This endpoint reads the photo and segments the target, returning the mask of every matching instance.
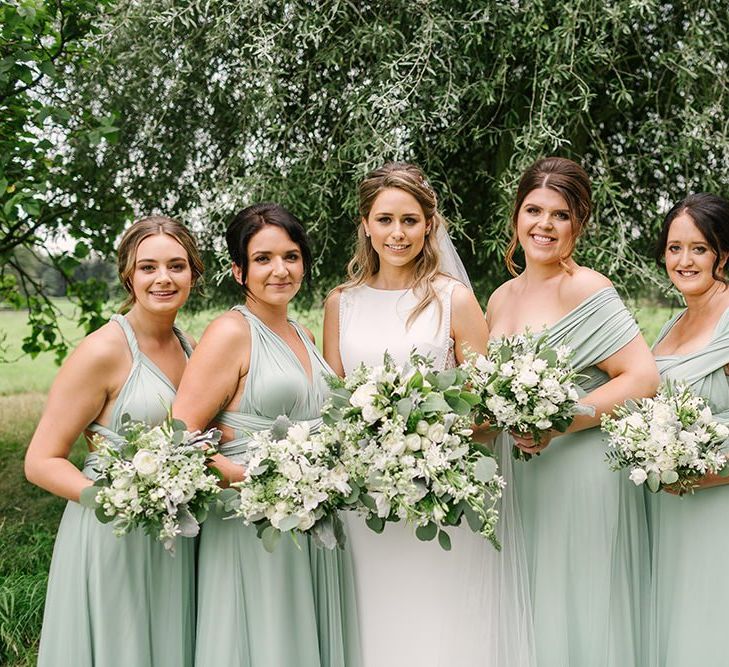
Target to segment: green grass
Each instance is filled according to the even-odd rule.
[[[27,483],[23,473],[23,455],[41,412],[47,391],[57,370],[52,354],[43,354],[34,359],[23,358],[11,364],[0,364],[0,468],[3,472],[0,476],[0,664],[12,667],[29,667],[35,663],[48,572],[55,534],[65,502]],[[644,305],[634,310],[647,341],[652,343],[662,325],[673,312],[667,308]],[[26,326],[24,314],[0,310],[0,329],[7,332],[10,351],[17,354]],[[193,315],[182,312],[178,321],[182,328],[199,339],[204,328],[219,313],[207,311]],[[318,309],[294,315],[301,323],[311,329],[320,345],[322,311]],[[86,449],[80,438],[72,450],[71,459],[76,465],[81,465]],[[71,320],[64,320],[64,330],[69,339],[77,341],[82,336]],[[59,302],[65,314],[71,314],[72,309],[67,302]]]

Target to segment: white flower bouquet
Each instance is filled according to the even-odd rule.
[[[536,336],[527,331],[524,335],[507,336],[491,341],[487,355],[475,355],[461,366],[469,376],[472,389],[481,397],[476,409],[476,422],[487,421],[499,428],[532,435],[537,443],[544,432],[552,430],[565,432],[577,414],[594,414],[594,409],[580,405],[576,382],[578,375],[570,364],[572,350],[566,346],[552,347],[548,346],[546,333]],[[512,451],[515,457],[527,460],[532,457],[515,446]]]
[[[272,551],[283,533],[290,532],[295,539],[295,532],[307,533],[321,546],[331,549],[344,546],[344,531],[336,511],[350,501],[354,501],[348,475],[338,456],[338,447],[315,433],[311,433],[309,423],[304,421],[292,423],[284,416],[279,416],[271,429],[254,433],[250,441],[242,464],[245,469],[245,481],[232,485],[241,491],[235,498],[226,493],[226,507],[247,524],[255,524],[265,549]]]
[[[123,442],[114,442],[98,434],[92,439],[98,459],[95,468],[99,476],[93,485],[82,490],[80,504],[95,510],[97,518],[104,523],[112,523],[115,535],[122,536],[137,528],[142,528],[163,543],[165,548],[174,555],[176,536],[195,537],[211,506],[220,490],[218,485],[219,477],[207,464],[220,438],[220,431],[188,432],[183,422],[169,418],[164,424],[154,427],[132,420],[125,413],[119,435]]]
[[[646,483],[651,492],[658,492],[663,485],[670,485],[680,494],[691,491],[697,479],[708,473],[717,474],[725,467],[726,457],[721,450],[725,441],[729,436],[729,428],[714,420],[710,409],[701,397],[696,395],[686,385],[667,382],[662,384],[655,397],[627,403],[617,408],[612,416],[602,415],[602,429],[609,437],[608,461],[612,470],[630,470],[629,478],[638,486]]]
[[[434,373],[429,361],[413,353],[408,364],[401,368],[385,353],[383,366],[369,367],[362,364],[345,379],[331,378],[332,395],[323,412],[325,426],[322,436],[340,444],[342,461],[349,473],[353,494],[358,496],[357,509],[366,515],[366,523],[374,531],[381,532],[388,521],[406,520],[416,526],[416,536],[422,540],[433,540],[437,535],[441,548],[450,549],[451,543],[446,528],[460,524],[464,516],[471,529],[487,537],[498,547],[495,532],[498,516],[496,505],[504,485],[503,479],[497,475],[497,465],[489,450],[471,439],[470,414],[479,397],[465,390],[466,374],[458,368]]]

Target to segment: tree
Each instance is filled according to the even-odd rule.
[[[94,21],[108,0],[19,0],[0,3],[0,197],[0,301],[28,309],[32,330],[23,343],[23,350],[34,355],[43,350],[55,350],[60,360],[68,347],[57,325],[57,312],[35,266],[49,262],[69,283],[69,291],[80,306],[79,320],[90,330],[103,323],[102,307],[107,295],[105,283],[97,280],[74,281],[74,271],[93,249],[109,252],[114,238],[128,217],[126,200],[105,195],[105,210],[94,205],[94,190],[109,182],[96,173],[91,184],[86,177],[93,169],[76,158],[73,169],[67,165],[75,144],[101,144],[102,137],[112,142],[116,135],[112,114],[100,117],[82,103],[71,98],[67,81],[78,75],[92,49],[88,40],[95,34]],[[74,246],[73,250],[46,252],[60,237]],[[29,259],[28,252],[37,254],[36,262]]]
[[[691,190],[725,191],[729,171],[728,104],[729,6],[726,1],[582,0],[576,2],[415,0],[362,3],[328,0],[268,3],[257,0],[167,0],[152,3],[120,2],[102,32],[99,61],[82,84],[83,94],[108,109],[124,109],[118,143],[100,152],[90,145],[76,154],[84,161],[92,149],[101,173],[117,173],[131,200],[141,209],[174,208],[183,218],[199,220],[209,245],[237,207],[252,200],[275,199],[292,208],[308,223],[317,247],[318,285],[322,291],[341,279],[356,220],[356,183],[366,170],[388,159],[408,159],[421,163],[439,191],[468,266],[485,292],[506,277],[501,258],[515,185],[521,170],[539,156],[557,153],[580,160],[593,176],[596,216],[589,238],[580,245],[583,260],[611,275],[623,287],[639,291],[658,279],[649,262],[656,226],[667,205]]]

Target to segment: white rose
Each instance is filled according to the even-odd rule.
[[[539,375],[531,369],[523,369],[519,374],[517,378],[518,382],[524,386],[529,388],[537,385],[539,381]]]
[[[304,442],[308,439],[310,432],[309,422],[303,421],[296,423],[289,428],[287,436],[290,441],[297,444],[300,444]]]
[[[538,358],[532,362],[531,366],[533,371],[537,373],[541,373],[546,370],[548,366],[547,362],[544,359]]]
[[[675,419],[675,414],[671,407],[668,406],[661,403],[654,403],[652,416],[654,424],[663,425],[672,423]]]
[[[112,486],[115,489],[127,489],[130,485],[132,480],[129,476],[125,475],[113,479]]]
[[[375,422],[383,416],[383,412],[379,409],[372,405],[365,405],[362,409],[362,416],[365,422],[371,424]]]
[[[416,433],[411,433],[405,437],[405,447],[411,451],[417,451],[421,449],[421,440],[420,436]]]
[[[416,431],[419,435],[423,436],[427,435],[429,426],[428,422],[424,420],[419,420],[416,426]]]
[[[406,440],[401,436],[390,434],[383,439],[383,446],[389,451],[396,456],[401,455],[405,451],[406,445]]]
[[[369,382],[360,386],[352,395],[349,400],[352,406],[359,407],[364,408],[364,407],[372,404],[374,395],[376,394],[376,384]]]
[[[646,471],[640,468],[634,468],[631,472],[629,476],[630,480],[637,486],[642,484],[646,481],[647,477]]]
[[[505,377],[512,377],[514,374],[514,367],[512,362],[507,362],[500,365],[500,374]]]
[[[535,424],[535,426],[538,430],[545,431],[551,428],[552,424],[551,420],[545,419],[539,419]]]
[[[314,525],[315,521],[313,514],[306,514],[304,515],[300,515],[299,523],[297,527],[300,531],[305,531],[309,529]]]
[[[429,426],[427,436],[431,441],[436,442],[442,442],[446,433],[445,428],[441,423],[436,423]]]
[[[496,366],[494,362],[483,355],[479,355],[475,362],[475,367],[481,372],[487,374],[491,374],[495,372]]]
[[[284,476],[289,479],[295,482],[302,479],[302,471],[299,465],[292,461],[287,461],[281,465],[281,471]]]
[[[132,463],[139,475],[147,477],[153,475],[159,471],[159,463],[155,455],[151,451],[142,449],[137,452],[132,459]]]

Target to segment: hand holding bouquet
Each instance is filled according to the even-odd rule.
[[[173,555],[177,536],[192,537],[196,536],[211,504],[220,490],[218,484],[219,478],[207,464],[220,438],[220,431],[188,432],[181,421],[170,419],[160,426],[152,427],[122,415],[121,442],[114,442],[96,433],[92,439],[98,459],[96,467],[99,477],[95,483],[81,492],[80,503],[95,510],[97,518],[104,523],[113,523],[114,533],[121,536],[137,528],[143,528],[147,533],[156,536]]]
[[[603,415],[601,428],[609,437],[608,461],[613,470],[630,469],[630,478],[637,486],[646,483],[651,492],[656,492],[668,484],[681,495],[691,490],[699,478],[708,473],[718,474],[727,462],[721,449],[729,434],[729,428],[713,420],[711,411],[702,398],[694,394],[684,384],[663,383],[654,398],[643,399],[636,403],[631,402],[616,409],[613,416]]]
[[[572,355],[570,348],[563,346],[553,348],[548,345],[546,333],[536,337],[528,331],[524,334],[506,337],[491,341],[487,355],[476,355],[461,366],[469,376],[473,389],[481,397],[476,409],[477,421],[487,421],[500,428],[532,436],[537,444],[545,433],[554,430],[564,433],[577,414],[595,414],[591,408],[580,405],[576,382],[578,375],[569,363]],[[530,459],[531,455],[515,447],[513,451],[515,458]]]
[[[387,353],[382,366],[368,367],[362,364],[344,380],[331,378],[332,397],[324,410],[325,427],[322,435],[340,444],[342,461],[349,473],[353,493],[359,494],[358,509],[367,516],[367,526],[380,533],[388,521],[404,520],[415,524],[417,537],[425,541],[437,537],[443,549],[450,549],[450,538],[445,528],[459,524],[464,516],[472,529],[488,538],[496,545],[495,528],[499,517],[496,507],[504,482],[497,474],[497,465],[489,450],[471,440],[471,412],[479,397],[465,389],[466,373],[457,368],[434,373],[429,361],[413,353],[408,364],[400,368]]]
[[[225,493],[226,507],[230,509],[247,524],[255,524],[266,549],[272,552],[283,532],[308,532],[319,545],[331,549],[344,546],[344,532],[336,510],[345,505],[352,495],[348,474],[338,458],[338,446],[311,432],[308,421],[293,423],[283,416],[279,416],[271,429],[253,434],[242,462],[246,470],[244,481],[234,484],[241,492]]]

